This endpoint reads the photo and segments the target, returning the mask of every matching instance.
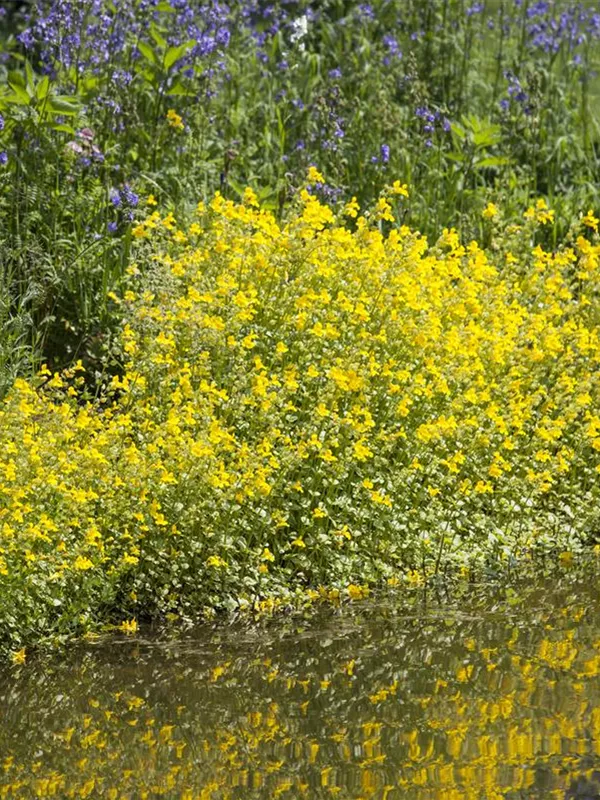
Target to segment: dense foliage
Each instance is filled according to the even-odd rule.
[[[343,209],[349,228],[307,189],[300,191],[295,212],[284,225],[261,207],[250,188],[239,205],[217,194],[207,209],[201,202],[194,223],[181,229],[173,215],[152,211],[132,229],[137,243],[127,292],[112,299],[123,316],[121,368],[97,398],[90,397],[81,363],[64,374],[43,371],[34,383],[17,379],[0,412],[0,642],[13,648],[53,632],[68,634],[106,622],[175,614],[185,619],[222,609],[249,608],[269,597],[284,604],[324,586],[324,592],[360,597],[369,587],[407,574],[417,581],[444,569],[497,564],[534,552],[570,553],[595,540],[598,528],[600,331],[598,317],[599,265],[598,220],[590,211],[553,251],[543,245],[554,213],[542,199],[525,211],[520,225],[506,224],[498,206],[484,209],[487,249],[473,241],[463,247],[455,230],[448,228],[434,244],[394,219],[411,202],[405,186],[395,181],[365,215],[353,199]],[[309,171],[309,187],[324,181],[314,168]]]
[[[186,216],[200,199],[208,200],[217,188],[230,200],[251,184],[267,207],[281,214],[313,163],[328,177],[317,189],[322,198],[342,204],[355,194],[362,205],[374,200],[384,185],[398,178],[412,186],[412,201],[403,221],[436,238],[445,226],[455,225],[466,239],[482,235],[481,208],[500,199],[507,215],[518,214],[530,196],[544,196],[559,213],[552,224],[555,242],[581,210],[593,203],[598,167],[598,45],[600,14],[591,4],[521,0],[376,0],[367,4],[352,0],[219,2],[215,0],[37,0],[27,4],[2,4],[0,50],[0,393],[42,353],[54,369],[82,358],[94,381],[110,362],[110,332],[116,323],[107,294],[123,279],[130,253],[132,219],[139,213],[138,196],[153,193],[161,204]]]

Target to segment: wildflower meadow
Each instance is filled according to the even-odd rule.
[[[439,0],[224,2],[216,0],[37,0],[0,6],[0,653],[22,662],[28,647],[110,629],[133,635],[143,622],[208,620],[220,612],[250,613],[365,597],[376,589],[492,573],[541,558],[565,565],[600,542],[600,319],[599,315],[600,9],[589,3]]]

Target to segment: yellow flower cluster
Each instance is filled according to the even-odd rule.
[[[79,597],[74,627],[88,627],[98,607],[118,609],[120,621],[156,611],[177,612],[228,607],[294,591],[299,585],[360,586],[426,563],[437,569],[442,558],[462,563],[556,545],[567,551],[595,530],[600,465],[599,336],[597,307],[600,248],[588,217],[571,240],[577,243],[549,252],[532,240],[552,216],[545,203],[538,203],[528,224],[499,231],[490,252],[447,229],[435,244],[394,221],[394,197],[407,191],[398,183],[368,216],[351,204],[352,231],[306,189],[301,192],[297,214],[283,225],[260,207],[252,190],[239,205],[217,194],[208,209],[200,205],[197,220],[183,230],[173,215],[152,214],[142,224],[131,286],[122,301],[127,319],[121,335],[125,366],[97,402],[81,401],[81,374],[43,375],[43,387],[18,379],[0,411],[0,630],[7,631],[13,615],[28,617],[12,629],[13,651],[36,629],[51,630],[67,596]]]
[[[173,109],[169,109],[166,116],[169,126],[170,126],[179,131],[183,131],[185,128],[182,117]]]

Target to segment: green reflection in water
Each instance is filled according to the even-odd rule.
[[[77,649],[55,661],[41,660],[10,670],[0,680],[0,797],[203,798],[379,798],[410,800],[600,798],[600,618],[595,573],[577,579],[563,575],[552,585],[519,587],[506,593],[474,590],[449,604],[421,594],[409,601],[395,597],[322,613],[308,621],[274,621],[258,629],[235,627],[197,631],[193,637],[167,642],[157,638],[113,640]]]

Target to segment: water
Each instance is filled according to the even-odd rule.
[[[239,625],[199,630],[174,642],[151,636],[118,639],[72,648],[67,656],[35,659],[0,676],[0,797],[183,798],[187,800],[229,798],[376,798],[398,800],[600,798],[600,595],[594,573],[574,579],[563,569],[551,582],[537,585],[526,582],[507,591],[474,588],[451,601],[420,592],[407,599],[405,593],[322,612],[308,619],[275,620],[253,629]]]

